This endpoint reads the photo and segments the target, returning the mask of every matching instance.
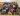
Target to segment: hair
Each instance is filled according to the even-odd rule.
[[[3,5],[6,5],[4,4],[8,5],[8,3],[4,3]]]
[[[16,4],[14,1],[13,5],[17,6],[16,7],[17,9],[18,5],[16,1]]]

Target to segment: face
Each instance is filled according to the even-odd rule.
[[[15,5],[12,6],[15,7]]]

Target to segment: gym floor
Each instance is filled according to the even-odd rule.
[[[18,15],[1,15],[1,11],[0,13],[0,16],[20,16]]]

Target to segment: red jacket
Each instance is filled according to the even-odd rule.
[[[9,9],[11,12],[16,12],[16,7],[12,8],[11,6]]]

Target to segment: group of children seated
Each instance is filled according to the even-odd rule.
[[[4,5],[2,10],[4,10],[5,9],[7,14],[8,13],[9,14],[11,12],[12,14],[14,14],[14,12],[16,12],[17,6],[14,4],[12,6],[11,4],[8,5],[7,3],[5,3],[3,4]],[[10,6],[9,5],[10,5]],[[5,11],[4,12],[5,12]]]

